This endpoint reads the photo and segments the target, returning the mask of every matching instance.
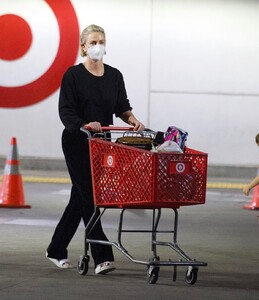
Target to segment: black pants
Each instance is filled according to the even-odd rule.
[[[59,259],[67,258],[67,248],[77,229],[82,218],[86,226],[92,215],[94,210],[93,194],[90,164],[88,140],[86,134],[81,132],[76,135],[70,133],[65,129],[62,135],[62,146],[66,162],[72,183],[71,193],[69,202],[56,228],[50,244],[47,250],[49,257]],[[114,261],[114,258],[111,246],[96,244],[91,244],[91,251],[93,259],[96,265],[106,261]],[[99,221],[92,232],[90,238],[100,240],[107,240],[107,238],[103,231],[101,222]]]

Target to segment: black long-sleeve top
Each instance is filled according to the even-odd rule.
[[[104,75],[100,77],[95,76],[88,71],[87,70],[82,63],[69,68],[64,75],[62,80],[59,99],[59,116],[66,129],[71,133],[77,133],[81,126],[90,122],[98,121],[103,126],[113,125],[113,113],[116,117],[120,117],[124,112],[132,109],[128,100],[123,77],[120,71],[104,63]]]

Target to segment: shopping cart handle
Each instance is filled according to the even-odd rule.
[[[133,127],[129,127],[113,126],[103,126],[101,127],[102,131],[133,131],[134,128]],[[86,131],[91,131],[91,126],[85,126],[80,129],[83,131],[88,130]],[[84,129],[86,130],[83,130]]]
[[[133,131],[134,128],[132,127],[125,127],[109,126],[103,126],[102,127],[101,126],[102,132],[111,131]],[[83,132],[87,134],[88,139],[92,138],[91,137],[91,133],[90,132],[92,128],[90,127],[92,126],[83,126],[79,129]]]
[[[133,131],[134,127],[130,127],[116,126],[103,126],[102,129],[104,131],[111,131],[109,130],[116,131]]]

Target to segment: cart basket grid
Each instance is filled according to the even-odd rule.
[[[163,208],[161,207],[179,208],[179,206],[205,204],[207,172],[207,154],[193,149],[187,148],[183,154],[175,153],[153,152],[96,138],[90,139],[90,155],[93,178],[94,201],[97,206],[108,207],[118,207]]]

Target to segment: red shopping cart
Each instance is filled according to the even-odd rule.
[[[90,154],[93,182],[95,209],[91,219],[85,229],[85,253],[80,258],[78,264],[78,272],[82,275],[88,274],[89,258],[88,252],[89,244],[98,243],[112,245],[133,262],[147,266],[147,282],[153,284],[158,281],[160,266],[173,266],[173,281],[176,281],[178,266],[187,266],[185,281],[189,284],[194,284],[197,280],[199,267],[207,266],[207,263],[192,259],[177,245],[178,215],[178,208],[182,206],[204,204],[206,195],[207,165],[207,154],[187,147],[183,153],[165,152],[153,152],[139,147],[131,146],[100,138],[90,138],[90,134],[83,128],[81,129],[89,134]],[[117,241],[105,241],[89,239],[89,235],[97,222],[103,215],[107,209],[120,209]],[[138,260],[132,256],[122,243],[122,234],[131,232],[151,233],[151,248],[153,256],[147,260]],[[152,210],[152,222],[150,230],[125,230],[123,226],[124,214],[127,209],[137,209]],[[174,222],[172,230],[161,231],[164,233],[169,233],[173,236],[171,241],[157,241],[157,234],[161,232],[158,228],[161,217],[161,212],[164,208],[173,210],[174,216]],[[161,261],[158,254],[157,246],[167,246],[173,250],[180,256],[180,260]],[[154,132],[146,131],[139,134],[145,139],[153,139]],[[106,127],[102,129],[114,132],[118,130],[123,130],[127,128]],[[139,133],[127,131],[127,137],[138,137]]]

